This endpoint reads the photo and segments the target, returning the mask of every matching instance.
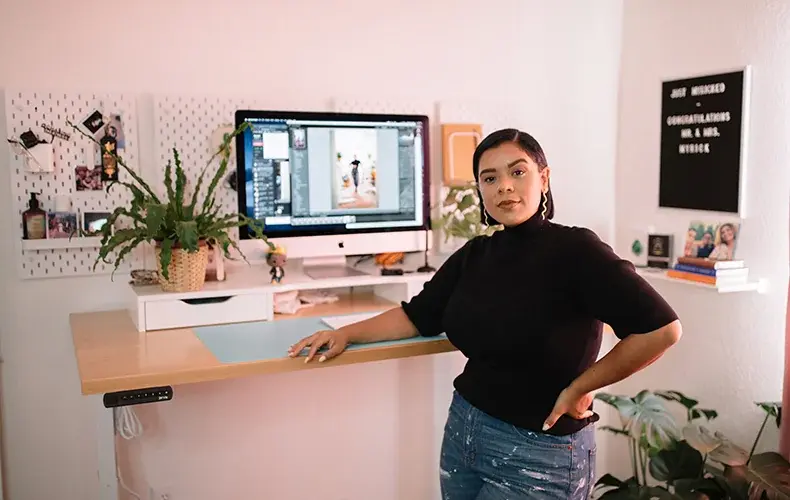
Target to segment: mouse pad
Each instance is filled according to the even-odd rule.
[[[321,330],[329,329],[320,317],[280,319],[272,321],[241,323],[194,327],[193,332],[221,363],[238,363],[260,361],[287,357],[288,348],[303,338]],[[433,341],[447,338],[444,334],[437,337],[417,337],[401,340],[349,345],[346,350],[353,350],[394,345]],[[307,349],[301,354],[306,355]]]

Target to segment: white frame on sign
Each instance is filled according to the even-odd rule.
[[[738,206],[737,213],[707,210],[703,212],[726,218],[736,218],[745,219],[747,215],[747,192],[749,140],[751,120],[752,65],[744,65],[711,71],[667,77],[660,79],[660,85],[677,80],[681,80],[714,76],[722,74],[737,72],[743,72],[742,111],[741,116],[740,151],[738,185]],[[697,210],[687,208],[667,207],[658,205],[658,210]],[[663,96],[659,106],[659,113],[663,115]],[[659,176],[661,171],[659,159]],[[659,144],[662,138],[659,133]]]

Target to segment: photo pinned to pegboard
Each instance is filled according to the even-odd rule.
[[[108,173],[98,146],[82,134],[87,133],[96,140],[111,144],[126,163],[135,169],[138,163],[137,130],[130,126],[136,119],[136,100],[132,95],[50,92],[9,90],[5,92],[8,140],[19,139],[29,131],[51,149],[51,170],[34,172],[30,170],[28,156],[15,147],[11,148],[10,178],[12,189],[12,208],[17,220],[13,237],[17,240],[19,276],[26,279],[103,274],[113,272],[113,266],[101,262],[93,269],[98,250],[95,241],[83,245],[78,235],[61,238],[66,226],[78,225],[84,213],[107,213],[131,200],[126,189],[107,189],[109,179],[119,176],[117,165]],[[31,193],[35,193],[41,209],[47,212],[47,230],[43,241],[23,240],[23,214],[28,208]],[[139,256],[135,254],[123,264],[119,271],[129,270]],[[68,124],[75,124],[77,131]]]

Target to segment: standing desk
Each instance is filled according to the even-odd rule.
[[[264,374],[327,368],[337,366],[450,352],[456,350],[445,337],[408,339],[352,346],[340,356],[322,363],[316,361],[305,364],[303,358],[287,358],[287,346],[319,329],[329,329],[322,325],[321,318],[387,310],[418,292],[430,275],[379,276],[369,275],[323,280],[311,280],[298,273],[291,273],[291,278],[278,285],[267,284],[265,270],[253,274],[247,267],[241,275],[229,272],[227,282],[207,285],[202,291],[191,294],[168,294],[157,292],[155,287],[133,289],[130,309],[70,314],[70,323],[82,394],[94,399],[98,414],[99,487],[101,500],[118,500],[118,486],[116,473],[114,412],[104,406],[103,394],[120,391],[205,382]],[[276,315],[270,310],[263,314],[264,320],[233,323],[231,318],[220,318],[209,326],[195,326],[144,331],[140,320],[147,300],[175,301],[258,294],[262,297],[282,291],[338,288],[349,287],[353,293],[341,294],[338,302],[310,307],[294,315]],[[259,276],[252,284],[248,276]],[[265,301],[264,307],[271,307],[271,300]]]

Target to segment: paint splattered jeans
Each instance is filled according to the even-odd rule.
[[[596,447],[593,424],[569,436],[555,436],[527,431],[496,419],[476,409],[455,392],[444,432],[440,463],[440,481],[443,500],[561,500],[585,500],[589,498],[594,484]]]

